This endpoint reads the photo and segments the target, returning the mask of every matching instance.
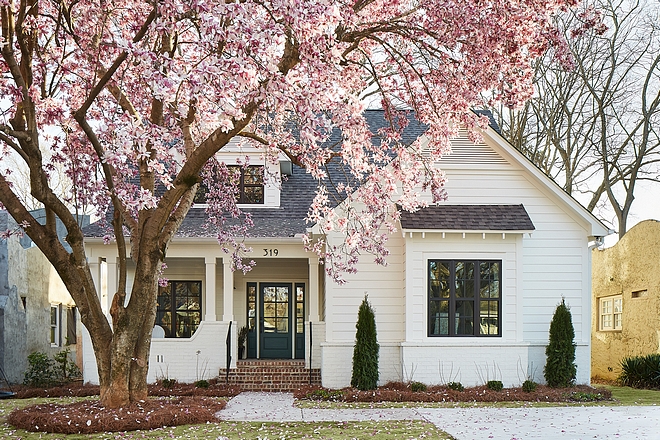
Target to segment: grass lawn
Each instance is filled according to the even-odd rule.
[[[660,391],[656,390],[648,390],[636,389],[628,387],[622,387],[606,385],[598,385],[611,391],[612,393],[612,397],[618,401],[622,405],[632,406],[641,405],[660,405]]]
[[[146,431],[135,431],[124,433],[107,433],[76,435],[34,433],[15,429],[6,423],[6,417],[13,409],[40,403],[70,403],[82,398],[36,398],[34,399],[10,399],[0,400],[0,438],[28,440],[43,439],[49,440],[58,439],[74,440],[83,439],[209,439],[217,440],[230,439],[348,439],[374,437],[381,439],[422,439],[427,438],[453,440],[451,436],[439,430],[432,424],[417,420],[350,422],[289,422],[285,423],[239,422],[232,421],[175,427],[169,427]]]

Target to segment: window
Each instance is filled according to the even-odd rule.
[[[631,297],[634,298],[643,298],[647,296],[647,290],[645,289],[641,290],[631,291]]]
[[[51,305],[50,310],[50,342],[52,346],[60,346],[60,326],[61,318],[60,309],[60,305]]]
[[[201,281],[169,281],[167,286],[160,288],[158,298],[156,324],[162,327],[165,333],[165,337],[172,338],[188,338],[192,336],[199,326],[201,322]]]
[[[600,329],[601,331],[616,330],[622,330],[622,296],[618,295],[599,299],[599,315]]]
[[[489,260],[428,260],[428,336],[501,336],[501,261]]]
[[[237,199],[237,204],[264,204],[264,166],[250,166],[246,167],[238,166],[228,166],[232,180],[239,189],[239,195]]]
[[[237,191],[236,204],[264,204],[264,167],[259,165],[255,166],[246,166],[231,165],[226,167],[229,171],[230,181]],[[199,204],[206,203],[206,195],[208,191],[206,186],[202,184],[194,198],[194,202]]]

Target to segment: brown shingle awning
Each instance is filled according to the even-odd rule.
[[[446,230],[469,231],[531,231],[536,229],[523,205],[446,205],[445,204],[423,208],[413,213],[401,210],[401,225],[404,230]]]

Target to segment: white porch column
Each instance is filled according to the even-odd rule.
[[[309,321],[314,323],[319,322],[319,258],[308,258],[309,269],[309,273],[308,277],[309,281]]]
[[[118,273],[117,262],[118,258],[113,256],[106,258],[107,268],[107,300],[105,312],[109,314],[112,304],[113,299],[117,291],[118,285]]]
[[[234,297],[233,278],[233,272],[231,269],[231,260],[227,258],[223,258],[223,321],[226,322],[233,321],[233,301]]]
[[[215,257],[205,257],[205,266],[206,270],[205,274],[206,284],[205,298],[206,306],[206,311],[204,315],[204,321],[216,321],[216,261]]]

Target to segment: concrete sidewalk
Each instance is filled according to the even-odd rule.
[[[403,420],[418,419],[428,421],[460,440],[472,440],[493,439],[497,440],[534,439],[552,440],[557,439],[626,439],[655,440],[660,439],[660,407],[652,406],[622,407],[563,407],[541,408],[422,408],[362,409],[318,409],[294,408],[293,394],[275,393],[244,392],[230,400],[226,408],[216,415],[223,420],[276,422],[299,421],[307,422],[322,421]]]

